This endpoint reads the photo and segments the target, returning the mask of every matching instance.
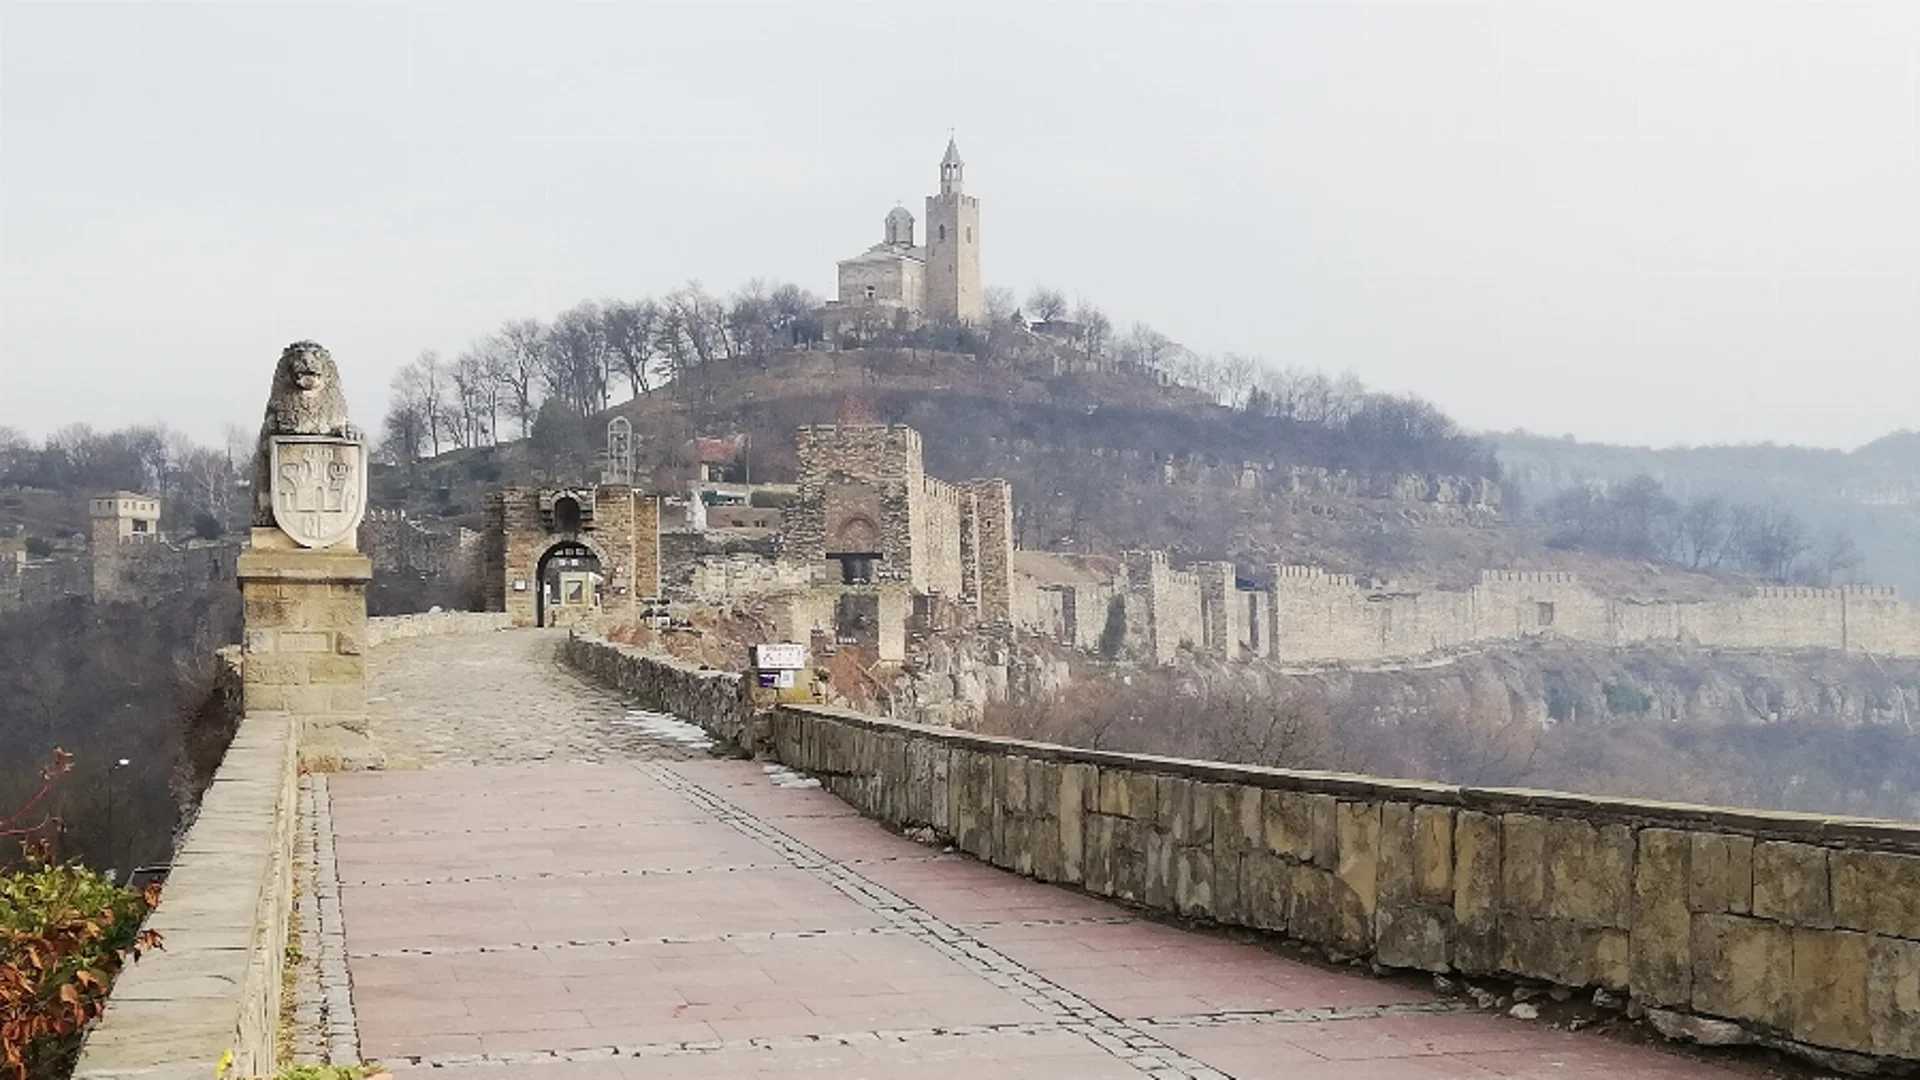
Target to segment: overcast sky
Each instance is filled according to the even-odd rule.
[[[1199,2],[849,3],[26,3],[0,2],[0,422],[37,435],[76,419],[102,427],[159,420],[211,441],[230,420],[254,427],[282,344],[311,336],[334,351],[357,419],[376,427],[393,370],[428,346],[450,354],[508,317],[548,316],[584,298],[658,294],[692,278],[719,292],[757,276],[831,293],[835,261],[880,240],[882,217],[898,200],[919,214],[951,126],[981,205],[986,284],[1052,284],[1203,351],[1243,351],[1430,397],[1467,426],[1652,444],[1771,440],[1848,447],[1920,421],[1920,3]]]

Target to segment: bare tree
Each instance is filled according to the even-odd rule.
[[[1027,315],[1040,322],[1052,322],[1062,320],[1068,312],[1068,303],[1064,294],[1058,290],[1038,285],[1030,294],[1027,303]]]
[[[983,292],[983,314],[989,325],[999,325],[1011,321],[1018,312],[1018,300],[1013,291],[1005,287],[988,287]]]
[[[608,406],[608,361],[610,354],[606,324],[600,304],[593,301],[584,301],[557,316],[549,332],[542,358],[541,378],[549,396],[583,417]]]
[[[634,397],[649,393],[652,387],[652,366],[662,312],[660,306],[650,299],[637,302],[609,301],[604,306],[605,328],[609,352],[627,379]]]
[[[491,351],[497,352],[499,377],[508,389],[521,437],[525,438],[530,434],[539,399],[539,383],[543,369],[548,332],[545,326],[535,319],[508,320],[495,335]]]

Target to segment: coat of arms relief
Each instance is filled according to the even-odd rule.
[[[331,436],[271,435],[270,440],[273,523],[304,548],[327,548],[353,538],[367,505],[367,453],[363,441]]]

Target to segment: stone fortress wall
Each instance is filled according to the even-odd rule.
[[[1028,574],[1017,578],[1019,624],[1025,630],[1084,650],[1099,640],[1111,598],[1118,596],[1127,609],[1123,655],[1158,663],[1172,662],[1182,649],[1228,661],[1268,656],[1286,662],[1364,662],[1407,659],[1489,643],[1544,637],[1610,646],[1671,642],[1730,648],[1832,649],[1898,656],[1920,656],[1920,612],[1889,586],[1763,587],[1744,598],[1691,601],[1644,601],[1606,597],[1568,573],[1487,570],[1470,590],[1398,591],[1365,587],[1353,577],[1308,566],[1276,565],[1272,588],[1255,590],[1238,588],[1230,564],[1200,564],[1187,571],[1171,569],[1164,552],[1130,554],[1121,578],[1109,583],[1054,583]]]

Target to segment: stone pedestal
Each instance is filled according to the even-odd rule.
[[[286,712],[299,723],[301,764],[314,769],[379,768],[384,759],[366,735],[365,653],[367,645],[366,587],[371,575],[370,558],[348,547],[303,550],[278,529],[254,528],[249,548],[238,556],[238,576],[244,605],[243,690],[245,712]]]

